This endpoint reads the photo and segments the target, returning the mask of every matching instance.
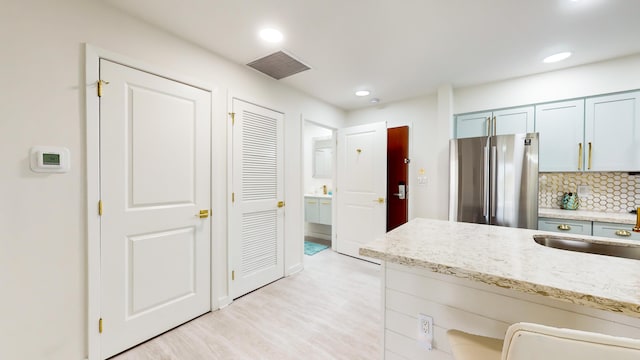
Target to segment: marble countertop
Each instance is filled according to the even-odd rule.
[[[636,224],[636,214],[627,213],[602,212],[582,210],[570,210],[546,208],[540,208],[538,212],[539,217],[553,218],[573,220],[579,220],[594,221],[615,223],[628,224]]]
[[[503,288],[508,288],[530,294],[536,294],[564,301],[640,318],[640,260],[627,259],[554,249],[533,242],[532,235],[544,233],[559,235],[551,232],[425,219],[415,219],[359,249],[361,255],[407,266],[423,268],[438,273],[447,274]],[[638,246],[637,242],[588,236],[580,236],[597,242],[616,243],[626,246]]]

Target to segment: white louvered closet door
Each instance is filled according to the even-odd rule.
[[[232,197],[230,226],[231,282],[231,294],[234,299],[284,276],[283,248],[284,244],[284,208],[278,204],[284,201],[283,180],[283,136],[284,114],[234,98],[232,105],[235,118],[232,131]]]

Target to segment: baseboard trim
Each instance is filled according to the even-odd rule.
[[[230,298],[229,296],[226,296],[218,298],[218,305],[219,305],[218,309],[222,309],[226,307],[232,303],[233,302]]]
[[[285,272],[285,277],[287,277],[297,273],[303,270],[304,269],[304,265],[301,263],[299,263],[287,269],[286,274]]]

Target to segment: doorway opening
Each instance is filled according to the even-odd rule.
[[[334,191],[336,167],[335,163],[336,141],[336,129],[308,120],[303,120],[303,151],[302,156],[303,168],[302,185],[304,196],[304,212],[303,216],[304,226],[304,254],[310,256],[328,248],[335,249],[334,205],[335,207]]]

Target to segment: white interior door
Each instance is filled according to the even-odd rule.
[[[100,157],[102,214],[101,220],[101,314],[103,321],[101,340],[102,358],[107,358],[204,313],[210,310],[210,218],[199,215],[201,211],[210,212],[210,137],[211,99],[210,92],[105,60],[100,60],[100,78],[110,84],[105,85],[100,102]]]
[[[233,99],[232,104],[234,119],[232,135],[232,201],[230,213],[230,236],[231,294],[234,299],[280,278],[284,277],[284,233],[283,140],[284,114],[237,99]]]
[[[337,196],[338,206],[336,219],[337,225],[337,252],[379,263],[378,260],[360,256],[358,252],[361,246],[385,234],[386,230],[386,151],[387,145],[386,124],[381,122],[342,129],[338,131],[338,175]]]

